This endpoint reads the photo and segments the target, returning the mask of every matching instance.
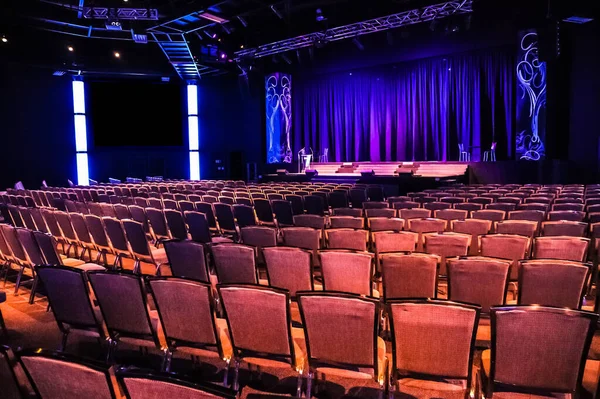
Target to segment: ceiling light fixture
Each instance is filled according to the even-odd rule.
[[[119,52],[114,52],[114,57],[116,58],[120,58],[120,56],[121,56]]]
[[[3,43],[7,43],[8,41],[8,39],[4,36],[3,35],[1,40]]]
[[[209,20],[216,23],[222,24],[228,22],[228,20],[217,15],[207,12],[202,12],[197,15],[200,17]]]
[[[283,15],[276,9],[275,5],[271,5],[271,9],[278,18],[283,19],[284,19]]]
[[[242,16],[239,16],[237,17],[240,23],[245,27],[247,27],[247,25],[248,25],[246,21]]]
[[[74,47],[70,46],[67,47],[67,48],[69,52],[73,52],[74,51]]]

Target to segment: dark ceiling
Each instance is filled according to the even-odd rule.
[[[398,0],[210,0],[4,0],[0,6],[0,36],[5,36],[8,42],[0,42],[0,61],[44,67],[49,69],[103,76],[122,74],[133,76],[169,76],[175,78],[178,74],[151,32],[168,32],[179,36],[179,31],[186,31],[185,41],[196,64],[210,66],[206,70],[207,75],[239,71],[233,59],[236,51],[300,35],[434,4],[443,1]],[[505,15],[507,22],[519,15],[520,22],[533,16],[542,20],[547,13],[547,0],[527,0],[527,7],[516,1],[477,0],[474,16],[480,28],[488,23],[484,19]],[[121,20],[121,31],[106,30],[106,20],[81,18],[81,5],[88,7],[158,9],[158,21]],[[221,24],[197,16],[199,12],[208,12],[229,21]],[[132,41],[132,33],[148,34],[148,44],[139,44]],[[285,63],[297,63],[301,57],[294,52],[286,57]],[[582,13],[597,15],[597,5],[594,10],[582,9]],[[472,22],[454,21],[464,29]],[[427,31],[427,27],[413,27],[415,32]],[[217,54],[208,55],[208,48],[217,49]],[[266,62],[283,62],[270,56]],[[560,10],[564,14],[576,13],[574,10]],[[579,0],[575,0],[569,3],[572,8]],[[376,34],[385,41],[386,35]],[[592,2],[581,0],[584,6]],[[117,51],[121,57],[114,57]]]

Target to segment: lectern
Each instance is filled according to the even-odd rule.
[[[310,166],[313,156],[312,149],[310,149],[310,153],[307,153],[305,149],[304,148],[298,152],[298,172],[302,174],[305,170],[310,168]]]

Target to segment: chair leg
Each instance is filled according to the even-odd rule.
[[[230,369],[230,365],[231,359],[227,359],[226,362],[226,366],[224,374],[223,385],[226,387],[228,387],[228,377]]]
[[[163,367],[162,367],[164,372],[170,372],[171,365],[173,354],[173,353],[167,348],[164,349]]]
[[[3,288],[5,288],[9,272],[11,270],[9,261],[8,263],[7,261],[3,266],[4,277],[3,281],[4,280]]]
[[[15,287],[14,295],[17,295],[20,285],[24,270],[24,266],[21,266],[21,267],[18,274],[16,282]]]
[[[38,277],[39,276],[35,275],[34,280],[32,285],[31,290],[29,301],[29,303],[30,305],[34,303],[35,296],[38,283]]]
[[[297,379],[296,396],[297,398],[301,398],[302,390],[302,374],[298,372]]]
[[[59,347],[59,352],[64,352],[66,349],[69,333],[68,330],[67,332],[63,332],[63,336],[61,342],[60,349]]]
[[[310,370],[307,376],[307,382],[306,393],[305,397],[310,399],[312,396],[312,383],[314,375],[315,374],[311,371]]]
[[[107,341],[108,343],[108,348],[106,361],[108,364],[112,364],[114,359],[113,360],[114,355],[114,351],[116,350],[117,345],[117,341],[115,341],[109,338]]]
[[[1,308],[0,310],[0,335],[3,335],[8,336],[8,330],[6,327],[2,313]]]
[[[238,359],[234,359],[234,368],[235,366],[234,373],[234,380],[232,389],[237,392],[239,389],[239,376],[240,360]]]

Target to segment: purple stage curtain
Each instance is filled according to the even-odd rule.
[[[362,70],[309,77],[298,77],[294,95],[294,148],[311,147],[316,154],[329,147],[329,161],[435,161],[458,160],[458,144],[463,143],[467,147],[472,147],[472,161],[479,160],[494,140],[498,143],[496,150],[498,159],[511,159],[514,151],[515,88],[514,75],[514,54],[509,50],[500,49],[477,54],[453,56]]]

